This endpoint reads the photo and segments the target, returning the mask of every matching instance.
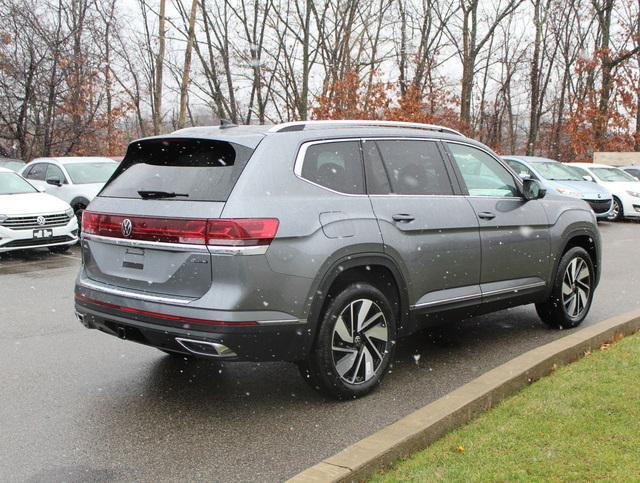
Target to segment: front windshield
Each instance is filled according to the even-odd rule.
[[[0,172],[0,195],[24,194],[38,192],[35,188],[20,176],[16,173]]]
[[[632,176],[617,168],[591,168],[592,172],[601,180],[607,182],[637,182],[638,180]]]
[[[583,179],[572,169],[558,162],[539,162],[534,164],[538,171],[545,179],[557,181],[583,181]]]
[[[67,171],[71,179],[74,184],[106,183],[117,167],[119,163],[111,162],[92,162],[87,163],[70,163],[65,165]]]

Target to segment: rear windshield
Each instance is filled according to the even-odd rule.
[[[107,184],[100,196],[119,198],[142,198],[140,192],[161,192],[179,194],[179,196],[166,198],[189,201],[226,201],[243,169],[253,152],[252,148],[225,141],[193,139],[153,139],[132,143],[129,147],[127,154],[111,180]]]

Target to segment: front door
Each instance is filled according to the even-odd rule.
[[[473,208],[479,224],[482,250],[481,288],[484,300],[507,297],[543,289],[551,267],[549,225],[543,203],[539,200],[526,201],[521,194],[520,185],[512,173],[497,159],[488,152],[477,147],[461,143],[447,142],[446,144],[461,182],[467,191],[467,200]]]

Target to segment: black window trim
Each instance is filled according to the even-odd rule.
[[[503,197],[499,196],[489,196],[471,195],[468,190],[467,186],[454,158],[452,153],[446,144],[459,144],[468,147],[477,149],[487,154],[505,168],[514,180],[514,182],[520,193],[523,191],[523,182],[514,170],[504,161],[487,149],[477,145],[456,140],[443,140],[444,148],[446,151],[450,163],[463,190],[463,195],[467,197],[489,199],[500,199],[505,200],[512,199],[523,200],[524,198],[522,194],[519,196],[507,196]]]

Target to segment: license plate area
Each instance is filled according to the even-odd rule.
[[[35,229],[37,230],[33,230],[33,239],[37,240],[51,238],[53,237],[53,229]]]

